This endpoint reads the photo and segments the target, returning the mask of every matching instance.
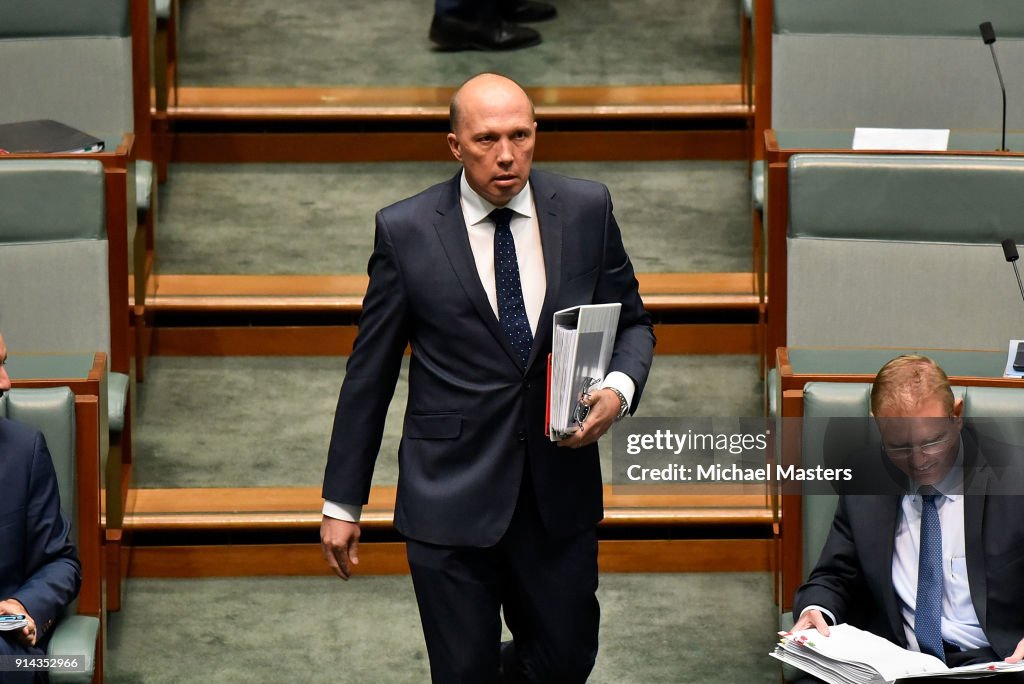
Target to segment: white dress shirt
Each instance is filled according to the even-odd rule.
[[[546,274],[539,223],[530,185],[528,181],[522,190],[504,206],[516,213],[509,224],[515,245],[525,308],[531,331],[536,334],[546,292]],[[487,217],[497,207],[474,191],[469,185],[463,171],[460,181],[460,203],[477,271],[494,315],[498,317],[494,262],[494,223]],[[362,505],[343,504],[325,500],[323,510],[325,516],[358,523]],[[635,392],[635,383],[624,373],[612,371],[600,386],[616,388],[625,398],[630,406]]]

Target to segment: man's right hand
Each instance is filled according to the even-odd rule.
[[[360,534],[359,524],[324,516],[321,525],[321,546],[323,555],[326,562],[341,579],[346,580],[351,576],[354,565],[358,565],[358,541]]]
[[[829,629],[828,624],[823,614],[818,609],[810,609],[803,613],[794,625],[791,630],[793,632],[804,630],[813,627],[824,636],[829,636]]]

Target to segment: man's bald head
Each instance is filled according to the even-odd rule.
[[[535,142],[536,121],[532,102],[523,89],[511,79],[497,74],[485,73],[471,78],[460,87],[453,97],[451,107],[452,130],[446,137],[453,156],[463,165],[464,175],[470,188],[496,207],[503,207],[526,187],[530,173]]]
[[[531,115],[535,121],[535,109],[532,101],[523,88],[513,80],[497,73],[487,72],[473,76],[463,83],[452,96],[449,109],[449,120],[451,132],[455,132],[459,124],[460,112],[467,103],[471,105],[478,100],[486,102],[498,97],[505,99],[523,98],[528,104]]]

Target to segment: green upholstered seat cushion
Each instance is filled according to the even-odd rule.
[[[789,172],[789,236],[787,242],[787,343],[794,346],[859,346],[991,350],[1005,348],[1007,340],[1019,334],[1020,300],[1011,273],[1006,271],[999,242],[1006,237],[1024,240],[1024,228],[1018,218],[1024,213],[1024,160],[930,155],[805,155],[791,157]],[[941,324],[954,316],[956,324]]]
[[[153,161],[139,159],[135,163],[135,185],[136,205],[137,211],[149,211],[151,203],[154,175]]]
[[[114,433],[119,433],[124,429],[126,408],[128,399],[129,375],[113,372],[108,375],[108,400],[109,430]]]
[[[775,0],[773,6],[775,31],[779,33],[834,34],[864,34],[906,36],[957,36],[979,39],[978,24],[985,20],[992,21],[1000,37],[1024,37],[1024,19],[1019,0],[975,0],[971,2],[960,0],[861,0]]]
[[[103,167],[101,161],[85,159],[9,159],[0,164],[0,243],[38,242],[47,240],[102,239],[106,237],[106,216]]]
[[[83,672],[54,671],[50,675],[51,684],[87,684],[92,681],[95,664],[94,655],[99,633],[100,618],[82,615],[68,615],[63,617],[54,629],[46,654],[51,657],[82,657],[86,665]]]
[[[754,209],[758,211],[763,211],[764,207],[765,189],[765,164],[764,160],[756,160],[752,162],[751,173],[751,197]]]
[[[130,35],[130,0],[4,0],[0,5],[0,39],[11,38],[26,38],[48,36],[118,36],[125,37]]]
[[[1024,238],[1020,217],[1024,212],[1024,159],[964,156],[956,158],[940,155],[800,154],[792,156],[789,163],[789,236],[808,237],[972,244],[997,244],[1008,236]]]

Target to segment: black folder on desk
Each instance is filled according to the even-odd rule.
[[[54,153],[89,153],[102,151],[104,147],[103,141],[87,133],[53,120],[33,120],[28,121],[0,124],[0,155],[13,154]]]

